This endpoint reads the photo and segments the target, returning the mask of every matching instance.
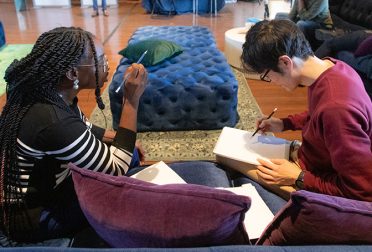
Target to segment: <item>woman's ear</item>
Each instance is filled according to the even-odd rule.
[[[65,75],[66,75],[67,79],[71,80],[72,81],[76,80],[78,77],[78,73],[76,68],[75,67],[67,71]]]

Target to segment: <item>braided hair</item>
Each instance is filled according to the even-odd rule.
[[[28,217],[26,209],[25,195],[21,190],[20,169],[17,164],[17,137],[21,121],[29,109],[36,103],[42,103],[53,104],[64,110],[73,113],[69,107],[58,94],[57,90],[57,86],[60,80],[69,70],[78,65],[81,59],[87,51],[91,51],[93,55],[95,64],[96,93],[96,101],[101,101],[100,90],[98,83],[98,62],[92,34],[79,28],[71,27],[59,27],[44,33],[38,38],[32,50],[27,56],[20,60],[14,60],[12,64],[7,68],[5,75],[5,79],[7,83],[7,101],[3,109],[0,119],[0,148],[1,152],[0,157],[1,161],[0,178],[0,229],[9,237],[16,240],[25,239],[16,237],[18,232],[27,230],[31,233],[33,229],[30,218]]]

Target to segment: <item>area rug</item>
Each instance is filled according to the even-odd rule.
[[[146,132],[137,134],[137,138],[141,140],[143,146],[146,152],[146,161],[157,161],[206,160],[215,160],[215,156],[213,153],[213,149],[222,130],[198,130],[196,131],[178,131],[156,132]],[[233,70],[239,84],[238,95],[238,111],[240,119],[235,128],[246,130],[254,130],[255,126],[256,118],[262,115],[261,111],[247,84],[244,74],[234,69]],[[91,122],[105,128],[105,120],[100,110],[96,107],[89,119]],[[107,87],[102,96],[107,108],[103,112],[107,120],[107,125],[111,127],[112,123],[111,115],[109,107],[108,89]]]
[[[33,44],[10,44],[3,47],[5,48],[0,49],[0,95],[4,95],[6,88],[6,83],[4,79],[5,73],[5,72],[8,67],[14,60],[15,59],[20,59],[26,56],[31,50],[33,46]]]

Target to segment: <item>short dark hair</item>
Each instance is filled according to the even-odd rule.
[[[243,46],[243,52],[241,56],[242,65],[245,70],[253,69],[255,72],[261,73],[268,69],[279,72],[278,65],[279,56],[286,55],[292,58],[295,56],[305,60],[310,56],[314,55],[309,43],[302,32],[296,25],[296,24],[289,20],[277,20],[265,21],[267,20],[259,22],[250,28],[246,35],[246,40]]]

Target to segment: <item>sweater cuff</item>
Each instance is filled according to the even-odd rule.
[[[131,153],[133,153],[135,147],[136,137],[136,132],[133,131],[125,128],[121,128],[119,127],[116,134],[112,145],[123,149]]]
[[[286,118],[280,118],[283,122],[283,131],[290,130],[294,129],[293,128],[293,125],[290,119],[288,117]]]
[[[91,131],[92,133],[95,137],[96,138],[100,140],[102,140],[105,132],[105,129],[102,128],[95,125],[92,125]]]

